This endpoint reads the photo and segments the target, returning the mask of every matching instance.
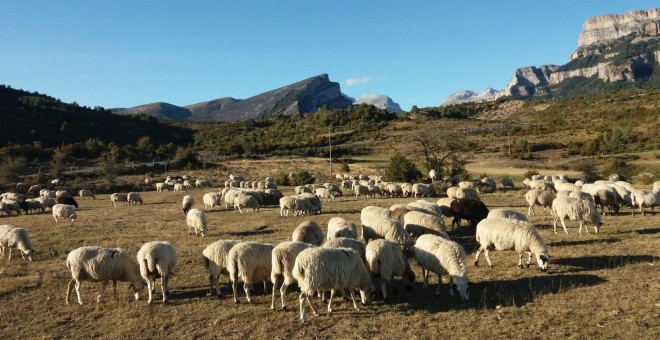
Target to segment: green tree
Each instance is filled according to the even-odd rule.
[[[51,161],[52,171],[54,178],[61,178],[64,168],[67,157],[67,153],[65,148],[62,146],[55,149],[52,156]]]
[[[295,172],[291,181],[291,185],[296,185],[296,186],[300,185],[311,184],[315,182],[315,178],[308,171],[304,170],[303,171]]]
[[[410,161],[406,157],[401,155],[397,153],[391,158],[388,164],[384,169],[384,174],[387,181],[409,182],[414,181],[421,177],[422,173],[418,170],[414,162]]]
[[[102,153],[97,161],[97,165],[105,181],[108,188],[114,185],[116,179],[120,173],[121,169],[120,164],[120,156],[119,149],[115,144],[110,144],[107,151]]]
[[[146,159],[153,157],[154,149],[154,147],[149,136],[144,136],[137,141],[136,146],[136,150],[137,152],[139,157],[148,158]]]

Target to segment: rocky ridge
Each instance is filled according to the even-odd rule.
[[[402,113],[403,111],[398,103],[394,102],[391,98],[385,95],[373,94],[364,94],[363,96],[354,101],[355,104],[368,104],[373,105],[380,109],[385,109],[391,113]]]

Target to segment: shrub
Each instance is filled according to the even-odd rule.
[[[281,186],[289,186],[291,185],[287,174],[282,172],[278,172],[273,178],[276,185]]]
[[[534,169],[530,169],[523,174],[523,178],[527,178],[531,179],[533,175],[539,175],[539,173],[538,171]]]
[[[390,181],[411,182],[416,180],[422,176],[422,174],[417,168],[414,162],[409,160],[405,157],[399,154],[395,154],[390,160],[388,164],[384,169],[384,173],[386,180]]]
[[[291,185],[295,185],[296,186],[301,185],[310,184],[314,183],[316,179],[307,171],[305,170],[303,171],[295,172],[292,179],[291,180]]]

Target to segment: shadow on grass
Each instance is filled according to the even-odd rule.
[[[660,233],[660,228],[653,228],[649,229],[645,229],[635,230],[633,232],[638,234],[649,235]]]
[[[558,241],[549,243],[549,246],[554,247],[569,246],[578,245],[582,245],[595,244],[604,243],[608,244],[622,241],[619,239],[612,238],[608,238],[606,239],[598,239],[580,240]]]
[[[271,226],[267,226],[263,225],[265,226],[260,226],[251,231],[233,232],[227,232],[226,234],[234,236],[247,236],[262,235],[275,233]]]
[[[572,267],[563,272],[575,272],[591,270],[611,269],[625,266],[629,264],[647,262],[660,261],[660,258],[652,255],[618,255],[606,256],[592,256],[573,258],[559,258],[551,260],[551,264]]]
[[[606,280],[596,275],[582,274],[561,274],[557,275],[543,275],[517,279],[474,283],[470,285],[470,302],[463,304],[458,296],[448,296],[448,284],[443,284],[440,296],[433,295],[436,288],[434,284],[424,291],[420,282],[416,285],[414,294],[403,294],[408,307],[412,310],[424,310],[430,312],[443,312],[452,310],[471,309],[495,309],[499,306],[513,306],[520,307],[532,302],[538,297],[549,294],[561,293],[574,288],[592,286],[604,283]],[[397,297],[392,300],[397,301],[402,298]]]

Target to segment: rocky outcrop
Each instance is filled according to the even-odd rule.
[[[610,41],[633,34],[644,36],[660,36],[660,7],[646,11],[640,10],[630,11],[620,15],[601,15],[590,18],[584,23],[582,32],[578,41],[578,46],[583,47],[598,43]]]
[[[475,102],[488,101],[496,99],[503,95],[503,91],[499,91],[489,87],[480,93],[470,90],[464,90],[455,92],[451,94],[445,102],[440,105],[443,106],[464,103],[471,102]]]
[[[523,97],[542,96],[547,94],[547,87],[550,83],[549,79],[551,74],[558,69],[559,66],[555,65],[543,65],[539,67],[531,66],[517,69],[514,73],[512,79],[504,90],[504,95],[518,98]]]
[[[607,63],[602,63],[598,65],[598,77],[603,80],[611,82],[620,81],[634,82],[642,78],[647,77],[653,72],[652,64],[657,61],[656,56],[654,53],[647,53],[627,59],[620,63],[615,64]]]
[[[380,109],[384,109],[391,113],[402,113],[403,111],[398,103],[396,103],[389,97],[384,95],[374,94],[365,94],[356,100],[354,104],[369,104],[374,106]]]
[[[186,108],[163,102],[157,102],[124,109],[113,109],[111,113],[122,115],[138,115],[142,114],[161,119],[181,120],[191,117],[191,112]]]
[[[592,66],[594,67],[583,68],[565,71],[557,71],[550,74],[549,83],[551,85],[555,85],[560,83],[569,78],[576,77],[590,77],[596,74],[599,74],[599,66]]]

